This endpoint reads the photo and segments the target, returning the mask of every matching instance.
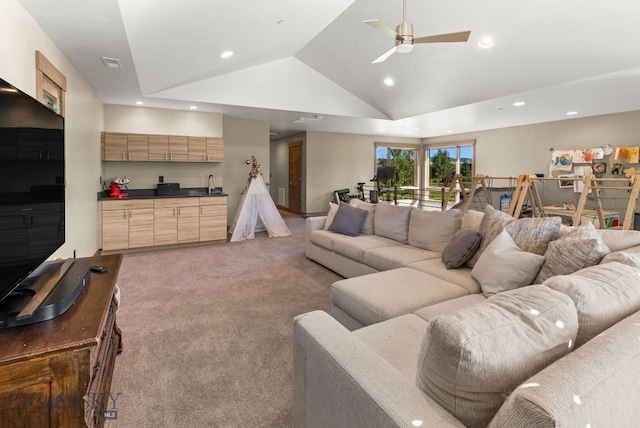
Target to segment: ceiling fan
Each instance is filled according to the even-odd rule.
[[[406,0],[403,0],[403,22],[396,27],[395,31],[377,19],[363,21],[367,24],[389,36],[395,39],[395,46],[373,61],[371,63],[379,63],[384,61],[395,52],[402,53],[406,53],[412,51],[414,43],[434,43],[457,42],[466,42],[471,32],[467,31],[461,32],[414,38],[413,33],[413,25],[406,22]]]

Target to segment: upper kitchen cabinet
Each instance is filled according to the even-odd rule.
[[[102,161],[132,161],[173,162],[222,162],[224,158],[224,145],[222,137],[207,137],[137,134],[102,132]]]

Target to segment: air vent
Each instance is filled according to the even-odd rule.
[[[121,63],[119,59],[106,57],[101,57],[103,64],[107,67],[111,69],[121,69]]]
[[[303,123],[301,124],[308,123],[315,123],[323,120],[323,116],[321,115],[316,115],[312,117],[302,117],[291,122],[294,123]]]

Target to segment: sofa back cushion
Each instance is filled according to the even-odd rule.
[[[408,243],[408,235],[410,214],[413,209],[412,207],[398,206],[385,203],[379,203],[376,207],[374,217],[374,225],[375,235],[394,240],[404,244]]]
[[[634,312],[640,310],[640,271],[636,268],[617,262],[610,262],[601,264],[583,269],[570,275],[560,275],[548,279],[542,284],[567,295],[573,300],[577,310],[579,323],[578,335],[576,341],[576,346],[580,346],[603,331]]]
[[[640,246],[640,231],[636,230],[628,230],[606,229],[597,229],[607,247],[613,252],[624,250],[628,249],[632,247]]]
[[[511,391],[522,382],[571,350],[578,328],[576,310],[569,297],[539,284],[491,296],[484,302],[435,316],[430,322],[423,341],[418,361],[418,385],[428,395],[468,427],[486,427]]]
[[[413,209],[410,213],[408,240],[409,245],[415,247],[437,252],[442,253],[448,242],[455,233],[460,229],[462,222],[462,215],[461,211],[457,209],[453,209],[446,211],[425,211],[418,209]]]
[[[376,204],[365,202],[361,200],[354,198],[349,201],[350,205],[360,209],[367,210],[368,214],[361,228],[360,234],[374,235],[374,216],[375,212]]]

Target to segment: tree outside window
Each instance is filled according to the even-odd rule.
[[[409,148],[384,146],[378,146],[376,149],[376,166],[395,166],[395,179],[391,184],[399,187],[404,186],[413,187],[417,187],[417,166],[416,161],[418,148]],[[415,199],[414,190],[410,189],[399,190],[397,194],[397,199]]]

